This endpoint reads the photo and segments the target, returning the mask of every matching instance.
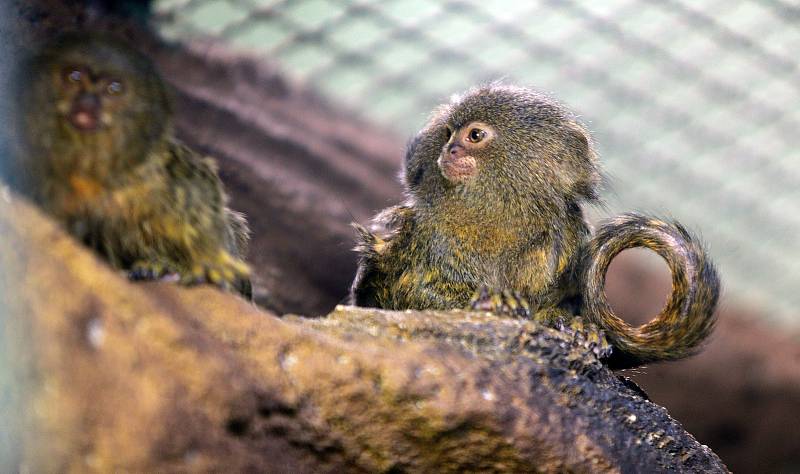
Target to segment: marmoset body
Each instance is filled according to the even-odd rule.
[[[244,216],[227,208],[227,199],[213,159],[203,157],[176,140],[173,134],[172,111],[165,85],[150,60],[120,41],[100,36],[72,35],[53,42],[24,65],[18,78],[18,155],[8,179],[56,219],[73,235],[101,253],[112,266],[128,271],[133,279],[153,279],[176,274],[184,284],[208,282],[250,295],[249,269],[244,260],[249,234]]]
[[[719,288],[717,275],[701,244],[680,225],[637,214],[624,214],[605,223],[592,235],[581,206],[598,202],[601,172],[589,133],[573,114],[552,99],[529,89],[492,83],[471,90],[436,109],[428,123],[407,146],[403,179],[408,200],[377,215],[370,231],[359,226],[359,269],[351,289],[351,304],[389,309],[436,309],[483,308],[537,319],[551,325],[569,325],[575,316],[602,329],[614,349],[607,363],[614,368],[631,367],[654,361],[678,359],[692,354],[712,330]],[[624,249],[639,246],[650,248],[664,257],[673,274],[671,299],[655,320],[638,328],[631,327],[612,313],[604,294],[605,274],[611,260]]]

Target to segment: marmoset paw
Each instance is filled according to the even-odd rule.
[[[154,260],[141,260],[134,262],[134,263],[128,272],[128,278],[135,281],[150,280],[169,279],[170,277],[177,276],[177,273],[171,265],[165,262]]]
[[[484,286],[479,289],[471,299],[469,308],[476,311],[486,311],[491,312],[497,315],[528,319],[532,318],[531,307],[527,300],[515,291],[505,290],[501,291],[495,290],[490,290]]]
[[[583,347],[594,354],[600,359],[606,358],[611,354],[612,348],[603,331],[595,325],[591,323],[586,323],[579,317],[574,317],[567,323],[562,321],[557,328],[562,332],[570,336],[574,345]]]
[[[252,299],[252,288],[250,280],[250,270],[247,264],[235,258],[225,251],[221,251],[216,259],[195,264],[188,272],[184,272],[181,276],[181,283],[188,285],[208,283],[213,284],[227,291],[235,291],[240,293],[248,299]]]

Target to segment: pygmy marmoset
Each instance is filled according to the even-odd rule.
[[[351,290],[351,304],[389,309],[454,309],[471,307],[501,311],[534,318],[552,325],[573,322],[573,315],[602,329],[614,349],[607,363],[614,368],[631,367],[654,361],[679,359],[693,353],[711,332],[719,290],[718,277],[701,244],[680,225],[636,214],[624,214],[602,225],[593,236],[580,206],[599,201],[600,171],[589,134],[572,113],[554,101],[530,89],[492,83],[471,90],[436,109],[428,123],[407,146],[403,179],[407,197],[404,204],[386,209],[375,218],[372,231],[359,227],[359,268]],[[671,270],[673,286],[669,301],[655,320],[635,329],[613,314],[604,295],[605,274],[611,260],[625,248],[648,247],[663,256]]]
[[[17,136],[19,144],[15,167],[6,177],[67,228],[72,235],[99,251],[116,268],[127,270],[133,279],[155,279],[173,274],[186,284],[209,282],[250,296],[249,268],[244,261],[249,233],[244,216],[227,208],[227,198],[217,173],[215,162],[194,152],[174,138],[171,107],[165,85],[150,60],[120,41],[95,35],[74,34],[54,41],[22,66],[17,79]]]

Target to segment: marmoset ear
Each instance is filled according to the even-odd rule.
[[[568,123],[565,138],[565,150],[567,158],[564,162],[564,177],[567,181],[566,185],[575,195],[588,200],[595,200],[599,198],[599,188],[602,180],[597,157],[591,137],[586,129],[578,123]]]

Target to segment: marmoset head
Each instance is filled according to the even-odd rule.
[[[498,84],[491,84],[472,89],[436,109],[430,121],[409,144],[406,156],[405,182],[411,195],[419,199],[433,200],[445,197],[460,199],[569,199],[575,201],[595,199],[600,179],[599,169],[588,132],[569,111],[555,101],[530,89]]]
[[[18,79],[20,110],[27,145],[33,150],[35,159],[46,159],[59,169],[102,175],[134,165],[145,159],[151,146],[161,141],[169,125],[171,112],[164,85],[151,62],[141,54],[118,40],[94,35],[71,35],[57,39],[29,62]]]

